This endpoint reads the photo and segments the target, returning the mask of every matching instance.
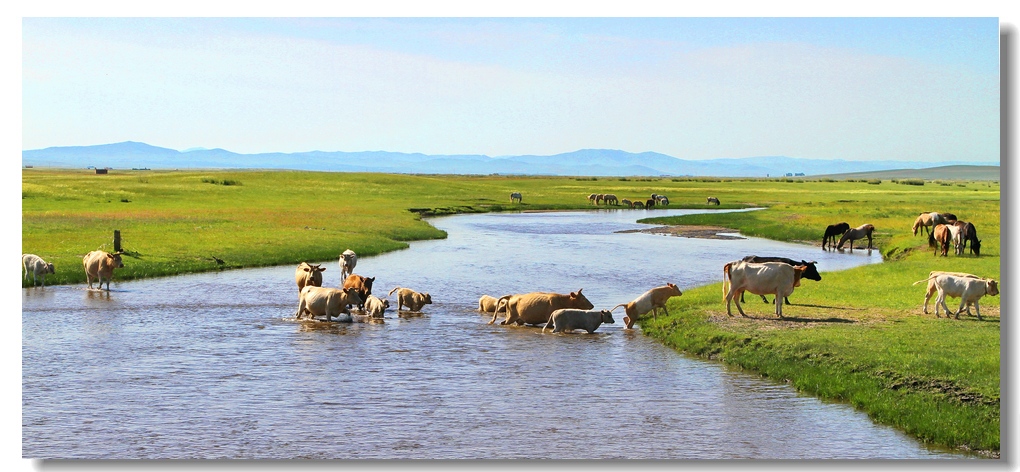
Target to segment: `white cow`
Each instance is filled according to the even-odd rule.
[[[923,305],[923,313],[928,315],[928,304],[930,300],[937,292],[937,288],[935,278],[938,275],[950,275],[969,278],[979,279],[982,278],[972,274],[958,272],[936,271],[930,271],[928,279],[915,282],[914,285],[927,281],[928,283]],[[967,314],[970,315],[970,307],[968,304],[967,309]]]
[[[613,324],[615,322],[610,311],[606,310],[597,311],[593,310],[567,309],[559,309],[552,312],[550,316],[549,320],[543,328],[542,332],[551,327],[554,333],[559,332],[568,332],[578,329],[582,329],[591,334],[603,323]]]
[[[373,318],[383,318],[385,310],[390,306],[387,299],[382,299],[370,294],[364,302],[364,311]]]
[[[732,317],[731,308],[731,301],[735,302],[739,312],[743,316],[747,316],[740,305],[739,296],[745,291],[759,295],[772,294],[776,295],[775,304],[776,315],[782,319],[782,300],[792,294],[794,287],[799,286],[801,277],[806,269],[804,265],[794,266],[779,262],[752,263],[740,261],[734,261],[724,265],[723,291],[728,315]],[[731,283],[727,291],[727,282]]]
[[[33,254],[23,254],[23,260],[24,278],[27,282],[29,274],[32,274],[32,285],[35,286],[37,279],[41,278],[42,286],[45,286],[45,274],[55,274],[54,264],[45,262],[41,257]]]
[[[929,279],[934,279],[938,294],[935,304],[936,317],[939,317],[939,305],[943,308],[948,318],[950,311],[944,300],[948,296],[961,298],[961,303],[953,318],[959,319],[959,314],[973,303],[978,319],[982,319],[980,314],[979,299],[985,295],[995,296],[999,294],[996,281],[992,279],[963,277],[944,274],[930,276]],[[923,280],[916,283],[925,282]]]
[[[356,289],[350,288],[341,290],[334,288],[307,285],[300,291],[298,308],[295,314],[295,318],[301,319],[306,312],[313,317],[325,315],[328,322],[332,317],[350,313],[347,308],[348,305],[361,304],[362,301]]]
[[[352,274],[357,262],[357,256],[355,252],[347,248],[340,256],[339,260],[339,264],[341,272],[341,281],[343,281]]]

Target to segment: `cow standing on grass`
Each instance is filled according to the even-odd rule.
[[[734,261],[724,265],[724,276],[723,291],[728,315],[732,317],[731,306],[731,300],[735,303],[741,315],[746,317],[739,300],[739,295],[746,291],[759,295],[770,294],[775,294],[775,309],[778,317],[782,318],[782,301],[793,292],[795,287],[800,286],[800,280],[806,268],[805,266],[791,266],[787,264],[778,262],[752,263],[741,261]]]
[[[964,277],[944,274],[931,275],[928,279],[915,282],[914,285],[929,280],[934,279],[938,295],[935,304],[935,315],[939,317],[939,306],[943,308],[948,319],[950,312],[945,302],[945,297],[961,297],[961,303],[953,318],[959,319],[959,315],[966,307],[969,311],[969,305],[973,304],[977,317],[981,320],[979,304],[979,299],[985,295],[995,296],[999,294],[996,281],[992,279]]]

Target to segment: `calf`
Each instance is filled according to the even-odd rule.
[[[499,299],[488,295],[483,295],[479,300],[478,311],[489,313],[494,313],[504,306],[508,297],[504,297]]]
[[[743,311],[737,295],[745,291],[760,295],[769,294],[775,294],[776,315],[782,319],[782,299],[793,293],[794,287],[800,286],[800,280],[806,268],[805,266],[791,266],[787,264],[778,262],[752,263],[741,261],[734,261],[724,265],[724,276],[723,291],[728,315],[732,317],[731,306],[731,301],[735,302],[739,312],[743,316],[747,316]],[[727,281],[730,285],[727,291]]]
[[[331,321],[332,316],[340,316],[340,314],[350,314],[348,306],[364,303],[355,288],[338,289],[326,287],[305,286],[299,294],[299,305],[294,317],[300,320],[306,312],[312,317],[321,316],[326,316],[326,321]]]
[[[124,267],[121,256],[122,252],[110,253],[99,250],[89,252],[83,259],[83,264],[87,279],[88,288],[92,290],[92,279],[95,278],[99,281],[99,289],[102,290],[103,279],[106,279],[107,291],[109,291],[114,269]]]
[[[546,329],[552,327],[553,333],[560,332],[568,332],[578,329],[583,329],[591,334],[603,323],[613,324],[615,322],[609,310],[594,311],[589,311],[577,309],[557,309],[551,314],[549,320],[541,331],[544,333]]]
[[[637,317],[652,312],[653,318],[657,317],[657,310],[661,308],[668,315],[666,304],[669,298],[683,295],[678,287],[672,283],[668,283],[664,286],[656,287],[647,291],[629,303],[617,305],[610,310],[610,312],[623,305],[626,313],[624,320],[627,329],[631,329]]]
[[[358,293],[359,297],[359,301],[357,302],[359,310],[364,310],[364,300],[366,300],[371,293],[372,287],[375,277],[370,278],[354,274],[352,274],[345,279],[342,287],[343,289],[354,288]],[[352,306],[354,304],[348,304]]]
[[[985,295],[995,296],[999,294],[996,281],[992,279],[962,277],[944,274],[939,274],[928,277],[934,279],[938,294],[935,304],[936,317],[939,317],[939,305],[943,308],[948,318],[950,311],[944,300],[947,296],[961,298],[960,306],[956,312],[954,318],[959,320],[959,314],[967,307],[973,303],[978,320],[982,319],[980,314],[979,299]]]
[[[962,277],[979,279],[980,277],[972,274],[957,272],[935,271],[930,271],[928,279],[915,282],[914,285],[927,281],[928,283],[923,305],[923,313],[928,315],[928,304],[930,299],[937,291],[935,276],[940,275],[952,275],[958,277]],[[968,316],[970,313],[970,307],[968,304],[967,309]]]
[[[325,268],[321,267],[321,264],[313,266],[306,262],[302,262],[298,266],[295,273],[295,278],[299,293],[304,287],[309,285],[318,287],[322,287],[322,272],[326,270]]]
[[[389,307],[389,303],[387,299],[381,299],[373,295],[369,295],[367,299],[364,302],[365,312],[373,318],[383,318],[384,316],[385,309]]]
[[[821,277],[816,268],[816,261],[809,262],[804,260],[796,261],[788,258],[776,257],[764,257],[751,255],[742,258],[742,261],[747,262],[759,263],[768,262],[781,262],[793,266],[803,265],[807,267],[802,278],[811,280],[820,281]],[[765,295],[761,295],[763,302],[768,303],[767,299]],[[785,304],[790,304],[788,297],[783,299]],[[745,302],[741,293],[741,303]]]
[[[41,282],[42,286],[45,286],[45,274],[55,274],[54,264],[45,262],[41,257],[33,254],[23,254],[23,260],[24,278],[26,282],[30,273],[32,276],[32,286],[36,285],[38,279],[41,277]]]
[[[398,286],[391,290],[388,295],[391,295],[395,292],[397,292],[398,307],[399,312],[403,306],[407,306],[409,312],[419,312],[424,305],[433,303],[429,293],[422,294],[406,288],[402,288]]]

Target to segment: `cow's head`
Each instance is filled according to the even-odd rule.
[[[352,305],[360,305],[364,303],[363,299],[361,297],[356,288],[351,287],[347,288],[344,288],[343,291],[345,293],[347,300],[347,304]],[[308,290],[308,287],[304,288]]]
[[[987,294],[990,295],[994,296],[999,294],[996,281],[992,279],[988,279],[987,282]]]
[[[806,268],[803,274],[803,278],[816,281],[821,281],[821,277],[817,270],[816,266],[817,262],[815,261],[810,261],[810,262],[802,260],[800,264],[806,267]]]
[[[427,304],[433,304],[430,294],[427,292],[422,295],[422,303]]]
[[[124,252],[118,252],[114,253],[107,253],[106,257],[107,257],[109,265],[115,268],[123,268],[124,266],[121,256]]]
[[[614,324],[616,322],[615,321],[612,316],[611,311],[607,310],[601,310],[601,317],[602,323]]]
[[[44,273],[55,274],[55,268],[53,263],[46,263],[46,268]]]
[[[577,292],[573,292],[569,294],[570,307],[575,308],[587,310],[593,309],[594,305],[581,293],[583,289],[579,289]]]
[[[671,289],[673,294],[674,292],[674,296],[681,296],[682,294],[681,290],[674,284],[670,283],[665,284]]]

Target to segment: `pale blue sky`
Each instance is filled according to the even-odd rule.
[[[999,26],[997,18],[432,18],[115,18],[25,18],[22,22],[22,149],[100,144],[132,140],[180,150],[195,147],[222,148],[241,153],[381,150],[432,154],[545,155],[590,148],[659,152],[685,159],[779,155],[806,158],[862,160],[991,161],[999,160]]]

